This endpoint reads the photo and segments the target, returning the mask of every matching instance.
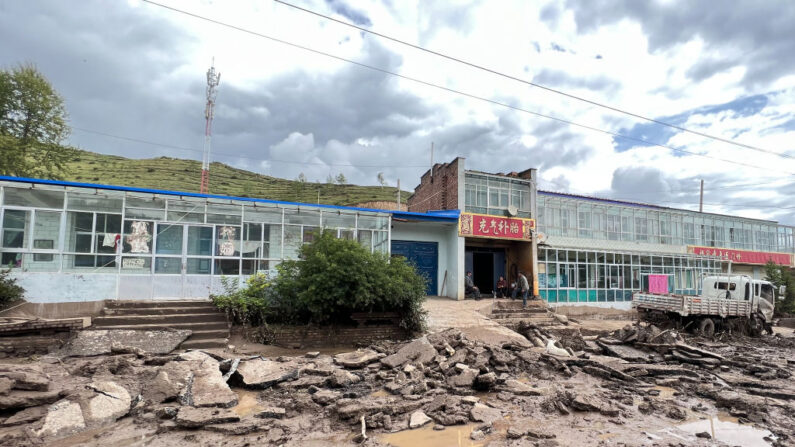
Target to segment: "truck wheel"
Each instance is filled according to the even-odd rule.
[[[759,337],[762,332],[762,326],[760,322],[756,316],[752,316],[748,321],[748,335],[752,337]]]
[[[699,335],[706,337],[712,337],[715,332],[715,325],[713,320],[709,318],[705,318],[700,321],[699,326]]]

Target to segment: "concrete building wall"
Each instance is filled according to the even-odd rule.
[[[425,212],[435,210],[447,210],[460,209],[459,198],[463,190],[462,176],[464,159],[459,157],[449,163],[435,164],[431,170],[427,171],[421,178],[420,184],[415,188],[415,192],[408,200],[408,210],[414,212]]]
[[[447,224],[416,222],[405,222],[393,221],[392,232],[392,240],[398,240],[424,242],[438,242],[438,275],[437,279],[438,289],[437,294],[456,299],[463,299],[463,238],[458,237],[456,225]]]

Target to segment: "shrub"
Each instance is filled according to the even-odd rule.
[[[15,278],[9,277],[10,270],[0,270],[0,308],[14,301],[21,300],[24,295],[24,289],[18,285]]]
[[[278,275],[270,282],[262,275],[253,275],[243,289],[224,279],[225,294],[211,297],[216,306],[225,310],[236,322],[252,325],[264,325],[268,322],[287,324],[343,324],[351,322],[350,315],[356,312],[398,312],[401,326],[412,334],[425,330],[425,311],[421,308],[425,294],[426,280],[401,257],[391,259],[383,253],[372,253],[355,241],[336,238],[331,232],[325,231],[317,235],[314,241],[301,247],[299,260],[282,262],[277,268]]]
[[[266,276],[261,274],[256,274],[248,278],[244,288],[238,287],[237,281],[232,281],[226,277],[221,277],[225,293],[220,295],[211,295],[212,302],[220,309],[224,310],[234,322],[246,326],[262,326],[266,324],[266,317],[268,309],[270,286]]]
[[[425,314],[421,306],[425,295],[425,279],[401,258],[390,259],[386,254],[372,253],[353,240],[337,239],[332,232],[324,231],[317,235],[314,241],[301,247],[300,260],[284,262],[277,267],[279,273],[274,281],[276,301],[273,308],[274,315],[291,322],[304,322],[322,324],[336,324],[349,322],[351,313],[358,312],[380,312],[395,311],[401,315],[401,326],[411,332],[421,332],[425,326]]]

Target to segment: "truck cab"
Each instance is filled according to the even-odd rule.
[[[762,280],[755,280],[746,275],[719,275],[704,277],[702,283],[702,296],[706,298],[714,298],[747,301],[751,303],[753,309],[757,310],[763,315],[766,322],[772,321],[775,304],[775,288],[770,282]]]

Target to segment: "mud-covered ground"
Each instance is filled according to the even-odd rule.
[[[777,336],[754,339],[724,336],[710,341],[641,325],[597,337],[582,337],[573,329],[549,330],[523,325],[519,337],[499,337],[483,328],[444,331],[406,343],[384,343],[356,351],[331,355],[311,353],[294,356],[233,358],[226,353],[205,351],[152,355],[137,349],[115,348],[116,355],[4,359],[0,365],[0,446],[142,446],[353,445],[380,446],[643,445],[795,445],[795,389],[791,377],[795,360],[795,338]]]

